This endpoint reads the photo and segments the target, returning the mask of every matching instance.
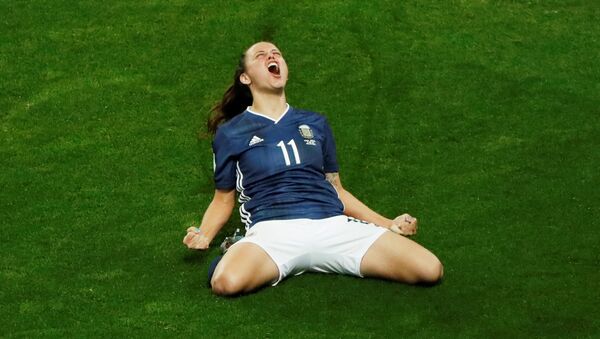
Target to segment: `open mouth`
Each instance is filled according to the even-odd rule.
[[[280,75],[280,69],[278,64],[274,62],[272,62],[268,64],[268,70],[271,74],[276,75]]]

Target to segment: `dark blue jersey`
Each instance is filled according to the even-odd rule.
[[[278,121],[257,113],[247,110],[219,127],[213,142],[215,181],[217,189],[228,190],[236,188],[239,193],[240,215],[247,228],[260,221],[303,218],[320,219],[343,214],[343,206],[334,188],[325,178],[325,173],[338,172],[334,139],[326,118],[316,113],[289,107]]]

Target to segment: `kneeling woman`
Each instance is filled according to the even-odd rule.
[[[296,275],[306,271],[347,274],[362,277],[375,277],[407,283],[435,283],[441,279],[443,270],[442,265],[435,255],[415,242],[402,236],[416,233],[417,220],[406,213],[392,221],[374,212],[342,187],[339,175],[334,140],[326,119],[321,115],[291,107],[286,102],[285,89],[288,73],[287,63],[276,46],[267,42],[260,42],[251,46],[242,56],[235,74],[233,85],[229,88],[209,121],[209,130],[215,134],[213,144],[216,188],[213,200],[204,214],[200,228],[190,227],[183,241],[190,249],[206,249],[230,216],[235,204],[235,189],[239,192],[240,215],[247,228],[246,236],[230,248],[216,267],[211,283],[214,293],[222,295],[232,295],[252,291],[266,284],[274,285],[289,275]]]

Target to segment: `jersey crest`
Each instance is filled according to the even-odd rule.
[[[303,137],[306,144],[307,145],[316,146],[316,141],[312,138],[314,138],[314,136],[313,132],[309,126],[305,124],[303,124],[298,127],[301,136]]]

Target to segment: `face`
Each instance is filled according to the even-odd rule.
[[[260,91],[279,91],[284,89],[288,78],[288,70],[287,65],[281,53],[277,47],[271,43],[265,42],[259,42],[250,47],[245,54],[245,71],[240,77],[241,82],[249,86],[251,90]]]

